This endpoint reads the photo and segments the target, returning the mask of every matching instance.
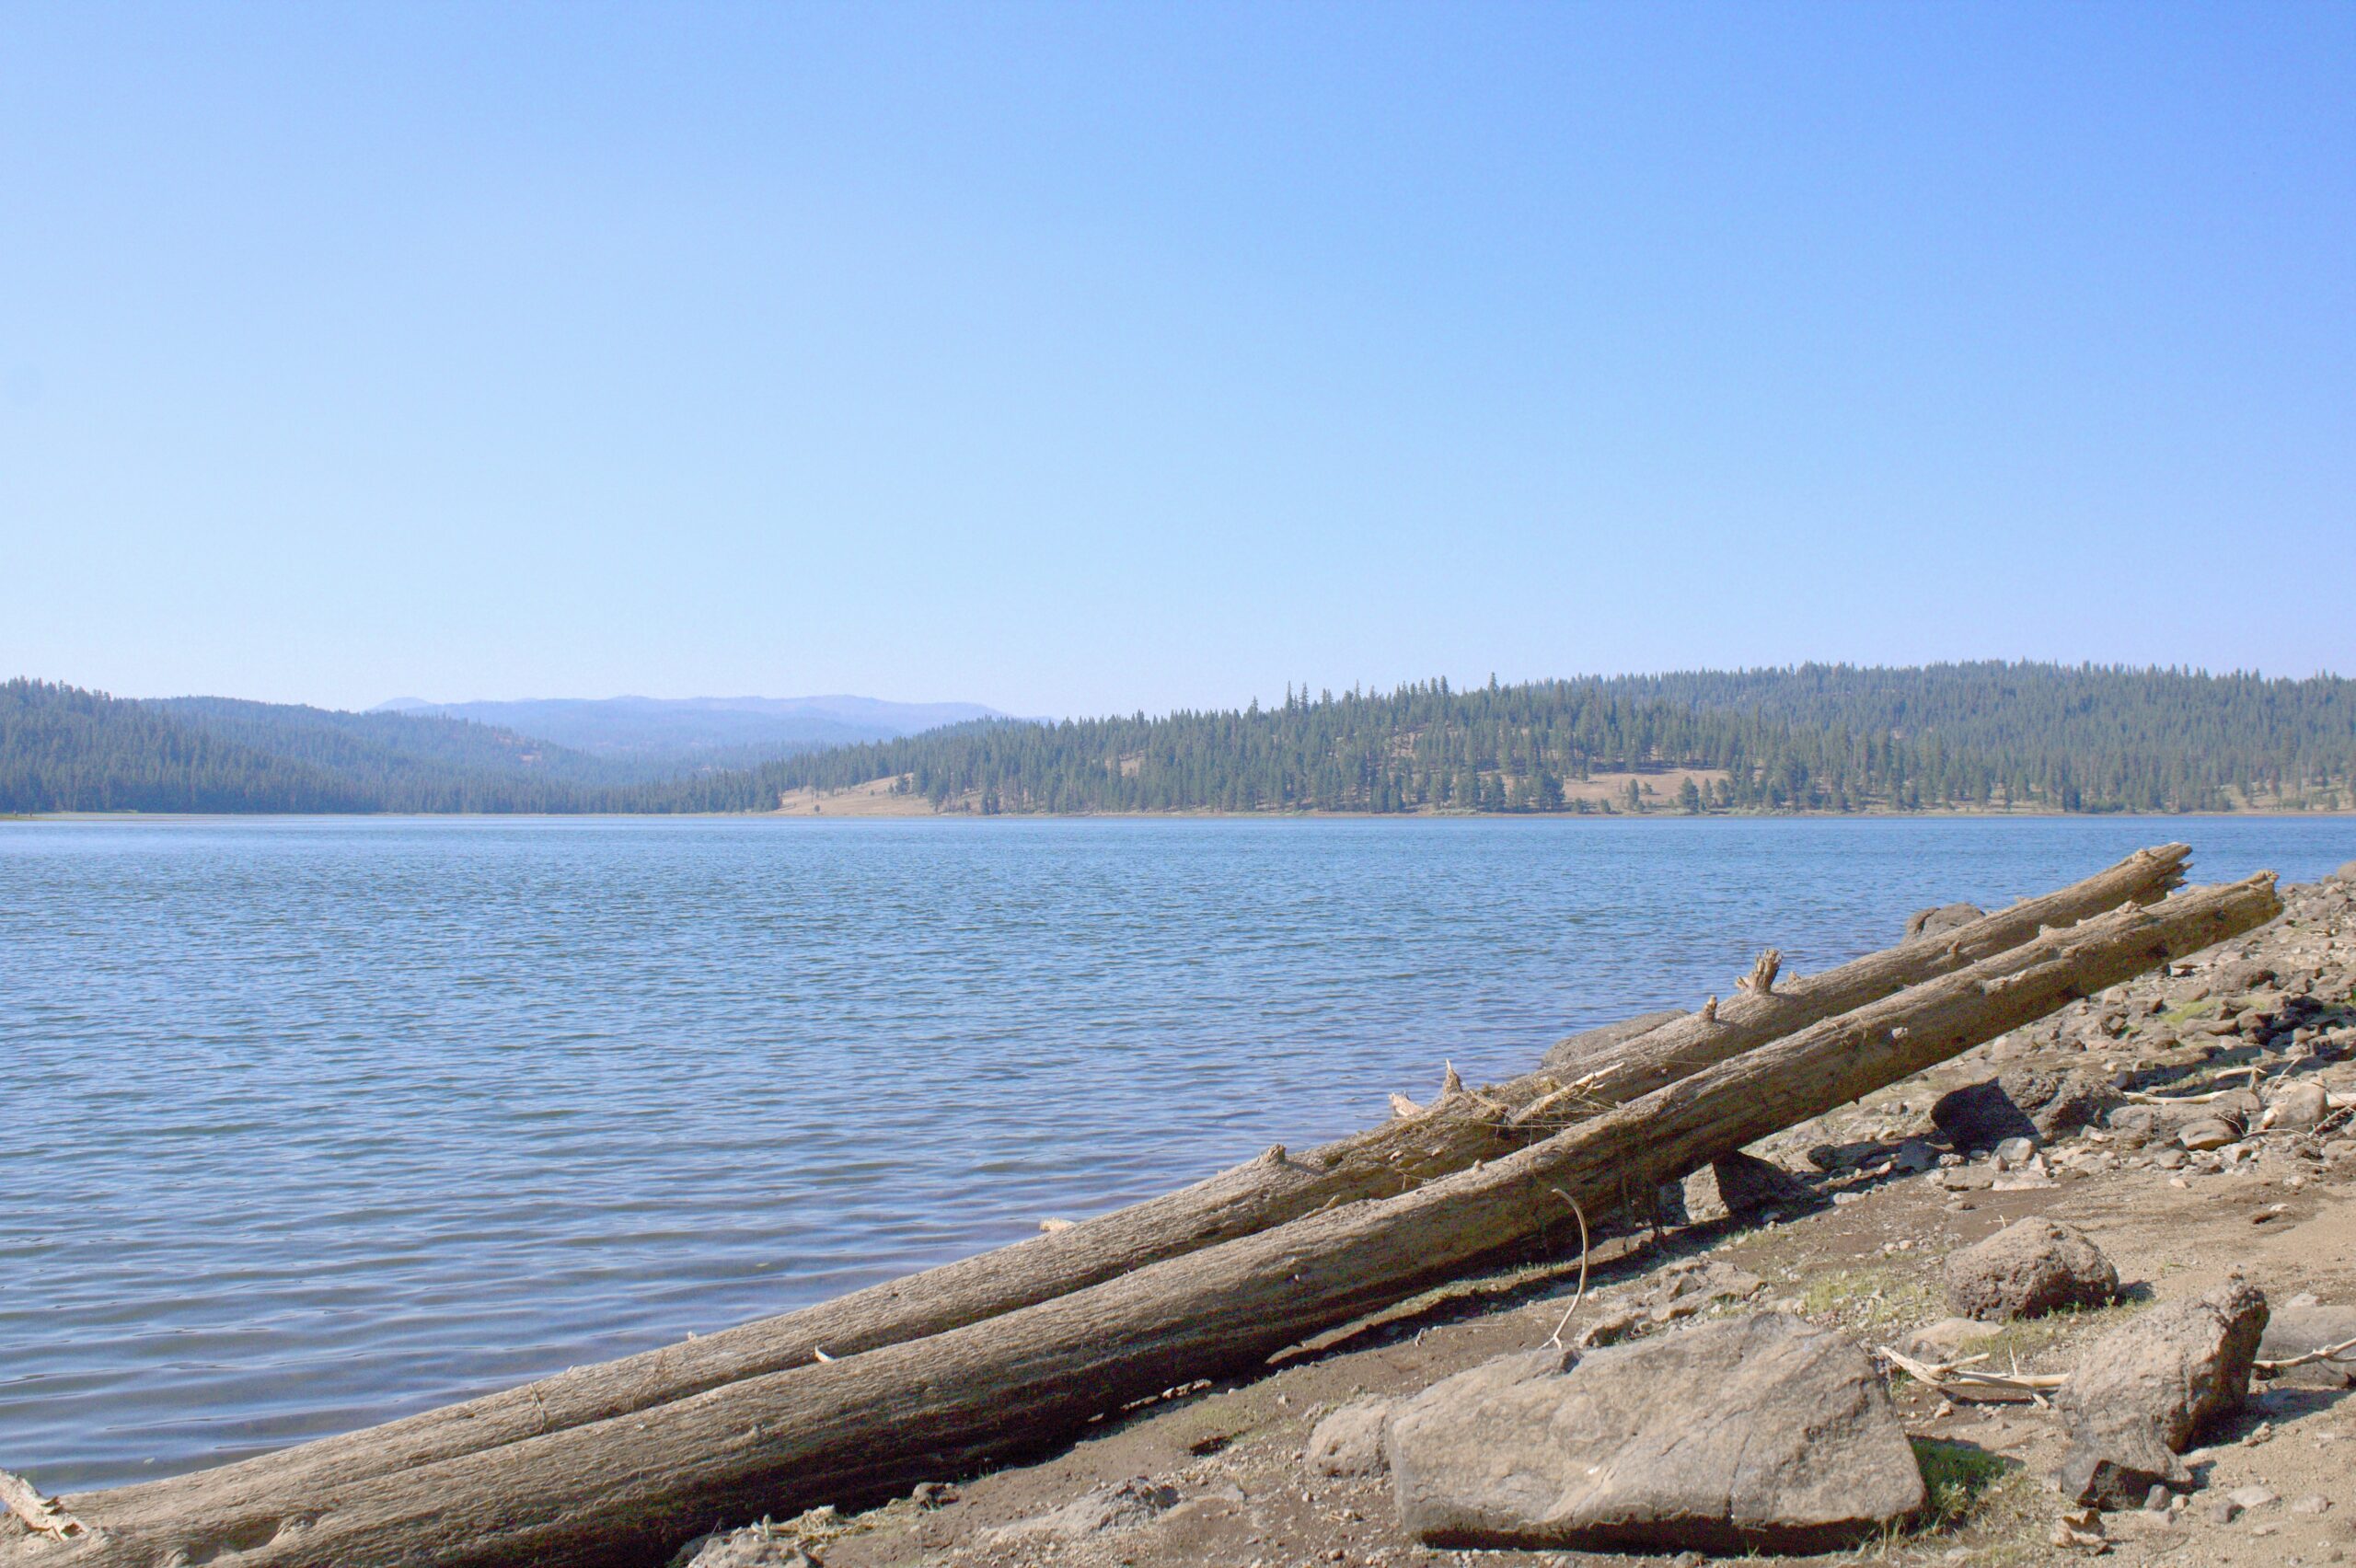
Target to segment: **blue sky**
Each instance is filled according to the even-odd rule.
[[[1774,663],[2013,656],[2356,672],[2356,6],[830,6],[42,5],[0,9],[0,667],[142,696],[203,691],[357,707],[390,697],[849,692],[1056,713],[1237,703],[1312,686]]]

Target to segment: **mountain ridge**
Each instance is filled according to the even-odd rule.
[[[895,739],[947,725],[1010,717],[983,705],[964,702],[909,703],[842,694],[790,698],[736,697],[660,698],[630,695],[601,698],[552,698],[435,702],[411,698],[396,698],[369,710],[466,720],[538,738],[590,755],[705,767],[745,767],[817,747]]]

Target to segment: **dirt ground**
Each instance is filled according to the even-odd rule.
[[[2184,1156],[2172,1137],[2085,1129],[2058,1137],[2026,1169],[1965,1154],[1912,1174],[1885,1163],[1904,1139],[1932,1133],[1928,1111],[1940,1092],[2015,1068],[2091,1069],[2173,1096],[2225,1091],[2249,1065],[2314,1076],[2338,1096],[2356,1095],[2356,1016],[2342,982],[2356,966],[2356,884],[2295,904],[2290,919],[2230,948],[2320,974],[2300,1033],[2215,1034],[2206,963],[2099,998],[1754,1147],[1815,1184],[1819,1206],[1779,1219],[1721,1221],[1599,1243],[1577,1309],[1576,1257],[1553,1258],[1449,1287],[1296,1350],[1252,1379],[1181,1390],[1100,1423],[1085,1439],[851,1516],[824,1510],[776,1527],[773,1542],[730,1562],[822,1562],[828,1568],[941,1568],[1421,1565],[1614,1564],[1681,1560],[1585,1553],[1428,1551],[1400,1531],[1387,1481],[1315,1477],[1300,1456],[1318,1418],[1357,1397],[1411,1393],[1494,1355],[1533,1348],[1657,1297],[1665,1277],[1705,1262],[1758,1277],[1746,1296],[1712,1302],[1708,1314],[1775,1308],[1841,1328],[1871,1351],[1947,1316],[1939,1275],[1945,1255],[2028,1215],[2081,1227],[2115,1262],[2126,1287],[2117,1307],[1986,1329],[1987,1366],[2066,1373],[2084,1343],[2152,1303],[2196,1295],[2239,1273],[2281,1304],[2304,1292],[2330,1304],[2356,1304],[2356,1144],[2342,1125],[2299,1136],[2257,1131],[2222,1156]],[[2063,1447],[2058,1416],[2028,1400],[1954,1400],[1893,1371],[1891,1390],[1933,1482],[1933,1512],[1909,1529],[1833,1557],[1754,1561],[2020,1565],[2104,1556],[2121,1563],[2293,1565],[2356,1561],[2356,1411],[2339,1368],[2310,1367],[2257,1386],[2245,1408],[2204,1434],[2187,1461],[2204,1484],[2177,1513],[2103,1515],[2097,1541],[2055,1544],[2065,1505],[2050,1482]],[[1100,1489],[1133,1480],[1159,1490],[1141,1521],[1061,1537],[1017,1528]],[[2227,1494],[2255,1486],[2271,1496],[2235,1509]],[[2167,1113],[2180,1120],[2211,1108],[2190,1100]]]

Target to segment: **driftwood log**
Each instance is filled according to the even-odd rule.
[[[1081,1221],[1067,1228],[791,1312],[611,1362],[584,1366],[484,1397],[209,1470],[209,1485],[244,1508],[268,1513],[363,1480],[671,1402],[728,1383],[943,1332],[1089,1287],[1137,1269],[1361,1199],[1394,1195],[1422,1182],[1515,1151],[1553,1129],[1820,1020],[2123,905],[2155,902],[2181,882],[2189,847],[2172,843],[2140,851],[2098,874],[1926,941],[1912,941],[1774,988],[1774,967],[1762,959],[1765,986],[1630,1038],[1616,1025],[1571,1038],[1548,1054],[1556,1066],[1470,1095],[1459,1086],[1427,1107],[1394,1097],[1400,1119],[1294,1157],[1278,1148],[1185,1189]],[[123,1489],[126,1499],[179,1497],[185,1482],[176,1478]]]
[[[28,1539],[0,1551],[0,1563],[61,1562],[71,1568],[149,1568],[222,1558],[243,1568],[393,1564],[648,1564],[715,1523],[878,1497],[1077,1429],[1093,1417],[1174,1386],[1256,1366],[1271,1354],[1428,1287],[1509,1248],[1567,1233],[1572,1204],[1602,1207],[1628,1185],[1669,1180],[2164,963],[2257,928],[2281,911],[2269,874],[2090,919],[1853,1010],[1658,1090],[1500,1159],[1391,1196],[1359,1201],[946,1332],[732,1382],[688,1398],[404,1470],[318,1488],[300,1504],[254,1505],[250,1488],[218,1484],[225,1470],[62,1500],[86,1532],[67,1541]]]

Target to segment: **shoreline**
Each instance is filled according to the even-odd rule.
[[[837,823],[904,822],[1265,821],[1484,822],[2028,821],[2177,820],[2356,822],[2356,807],[2330,809],[2288,810],[2069,812],[2050,809],[1805,811],[1498,812],[1434,811],[1380,813],[1318,810],[1236,812],[1202,808],[1114,813],[930,811],[814,813],[803,811],[664,813],[645,812],[248,813],[187,813],[102,812],[0,813],[0,824],[144,824],[249,822],[514,822],[725,821],[765,822],[822,820]]]

